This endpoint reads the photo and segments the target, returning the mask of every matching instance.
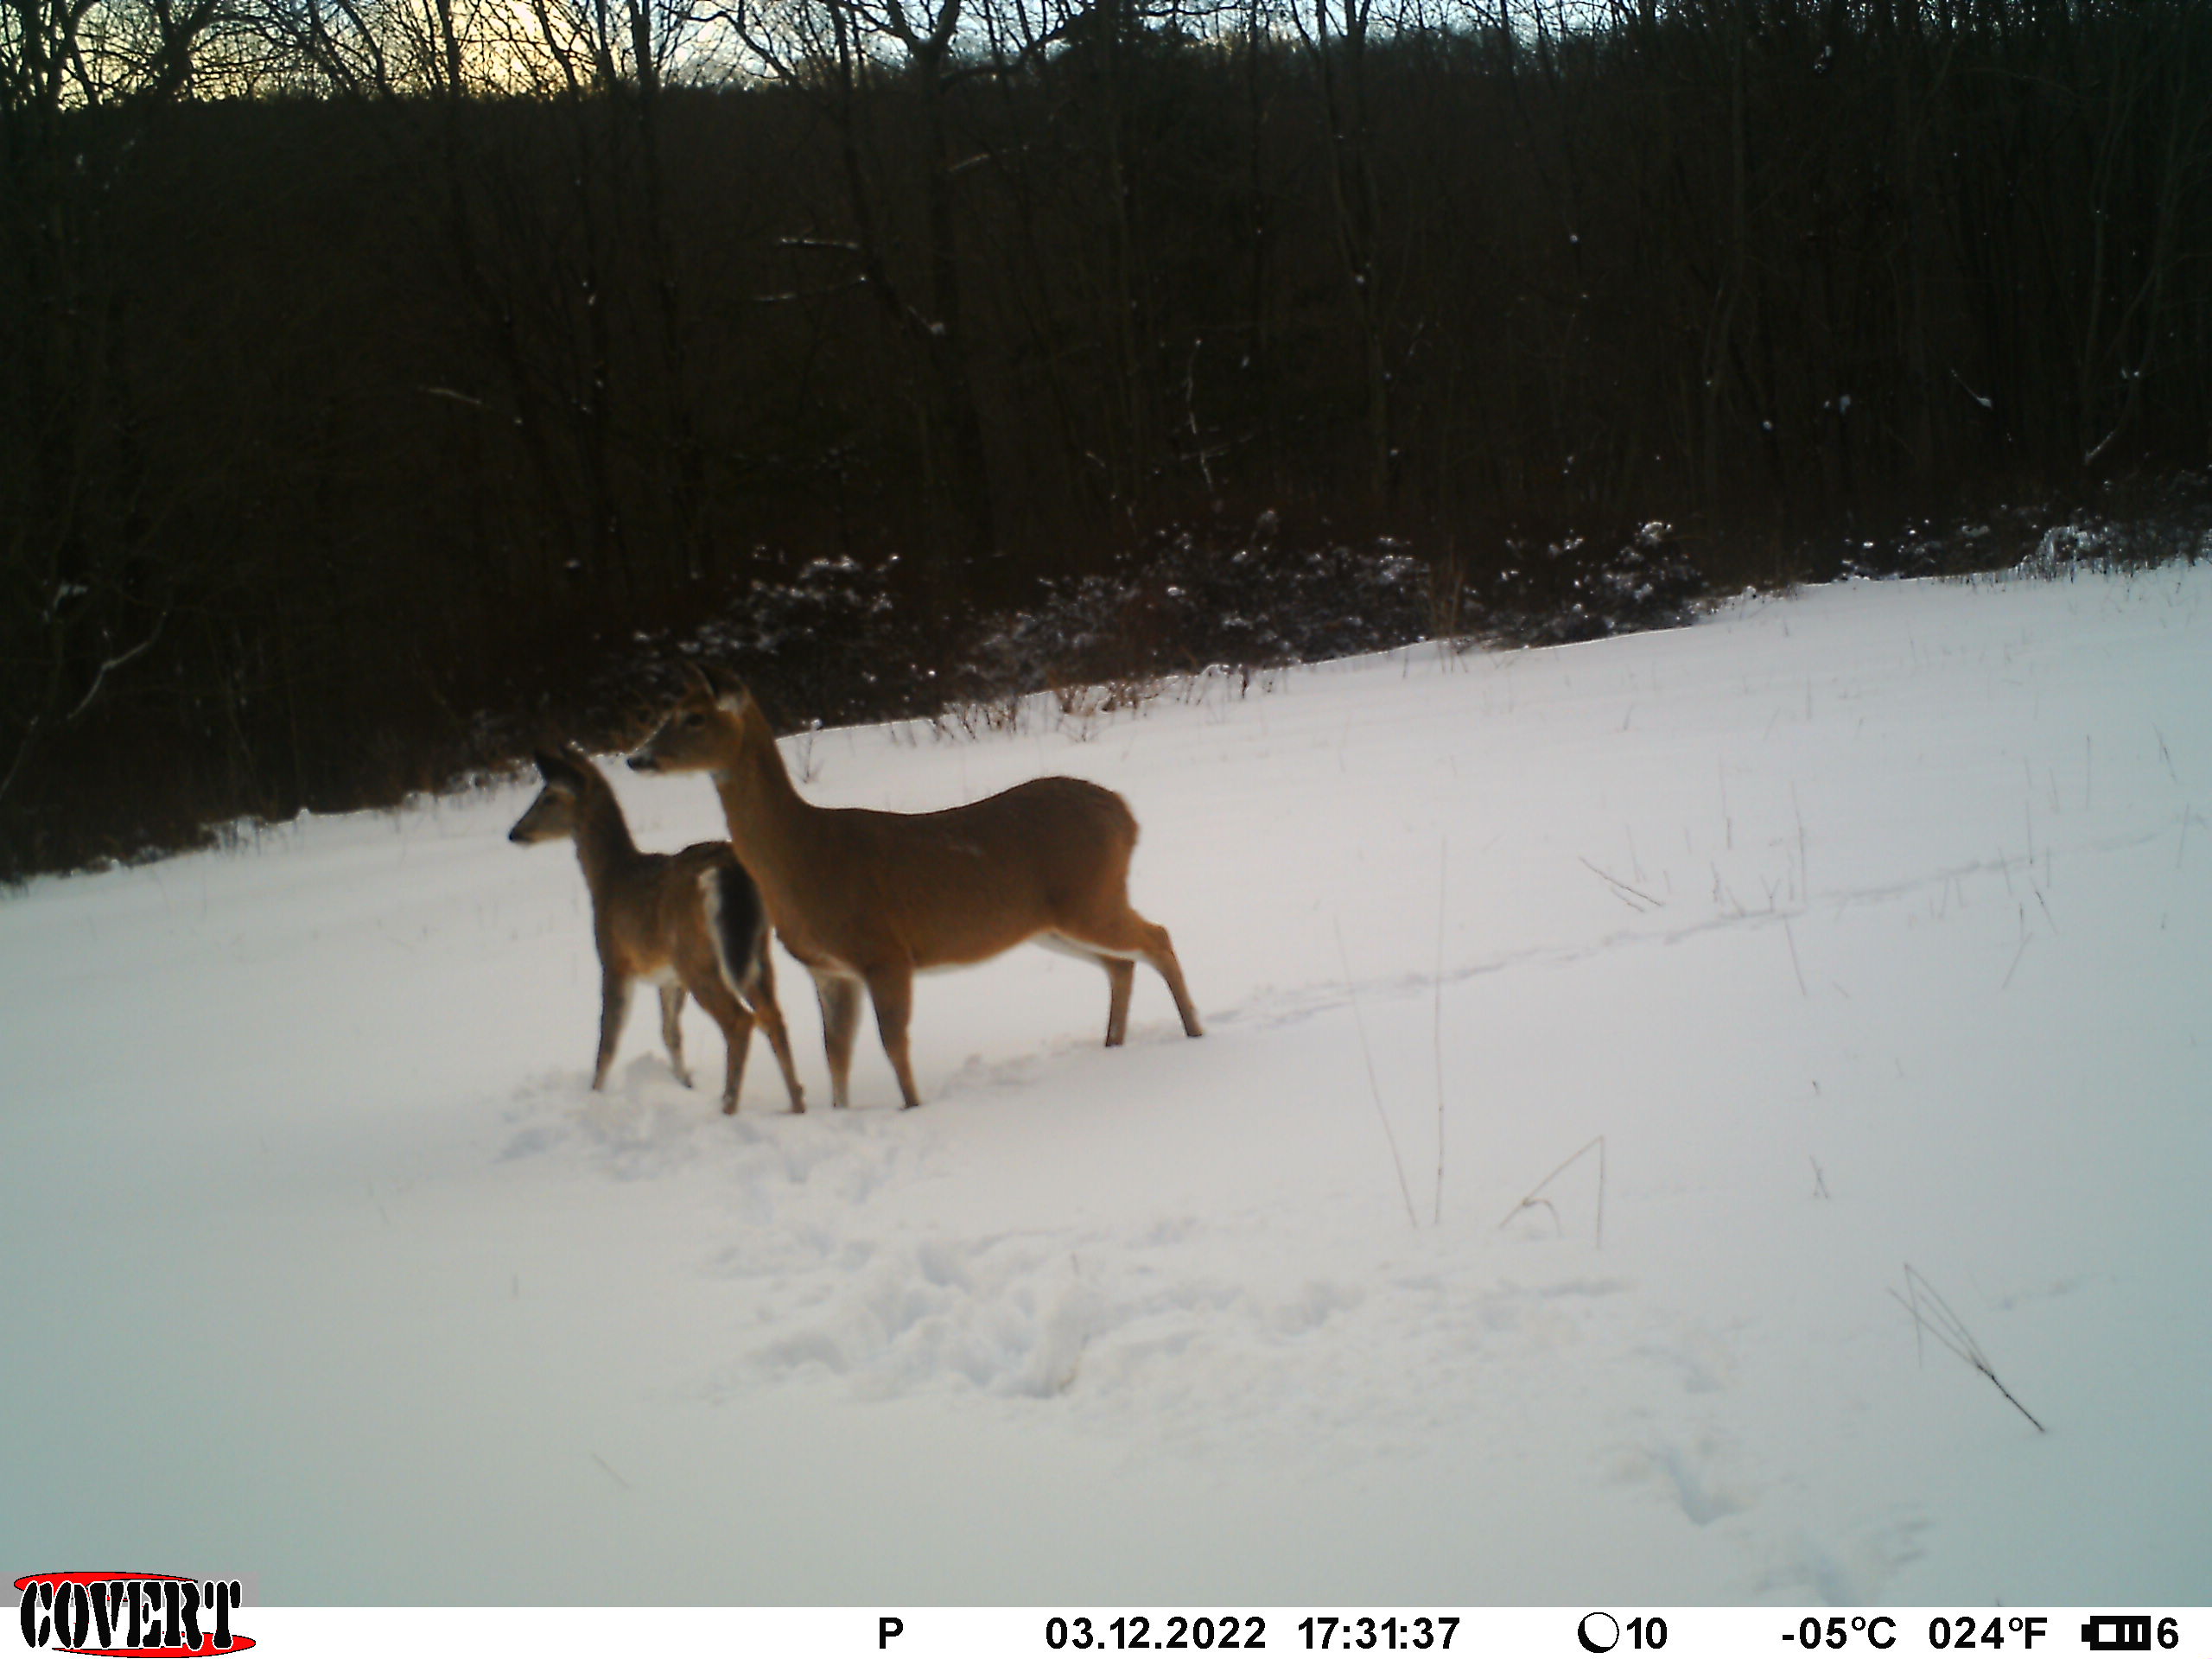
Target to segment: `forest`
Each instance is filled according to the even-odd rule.
[[[788,725],[910,712],[1089,677],[1268,662],[1430,635],[1562,638],[1675,619],[1695,594],[1859,571],[1919,574],[2014,563],[2059,524],[2203,524],[2212,449],[2212,8],[2184,0],[0,0],[0,879],[182,845],[236,821],[382,804],[508,765],[546,734],[619,741],[690,655],[747,672]]]

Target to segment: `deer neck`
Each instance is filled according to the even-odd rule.
[[[611,791],[593,791],[580,803],[578,822],[573,838],[588,884],[596,899],[607,885],[635,866],[641,859],[620,809]]]
[[[747,709],[713,777],[732,842],[747,867],[770,892],[787,886],[808,838],[809,819],[820,812],[798,795],[771,732],[757,709]]]

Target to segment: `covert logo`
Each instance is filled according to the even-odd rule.
[[[167,1659],[237,1652],[256,1644],[232,1629],[232,1616],[240,1603],[240,1586],[236,1580],[206,1580],[168,1575],[106,1573],[65,1573],[33,1575],[14,1580],[21,1597],[19,1623],[27,1646],[63,1653]]]

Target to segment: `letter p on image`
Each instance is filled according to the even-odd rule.
[[[878,1641],[879,1649],[886,1649],[892,1639],[903,1634],[904,1629],[903,1618],[896,1616],[880,1616],[879,1619]]]

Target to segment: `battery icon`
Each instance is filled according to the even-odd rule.
[[[2150,1651],[2153,1646],[2152,1620],[2148,1615],[2095,1616],[2082,1627],[2082,1638],[2093,1652]]]

